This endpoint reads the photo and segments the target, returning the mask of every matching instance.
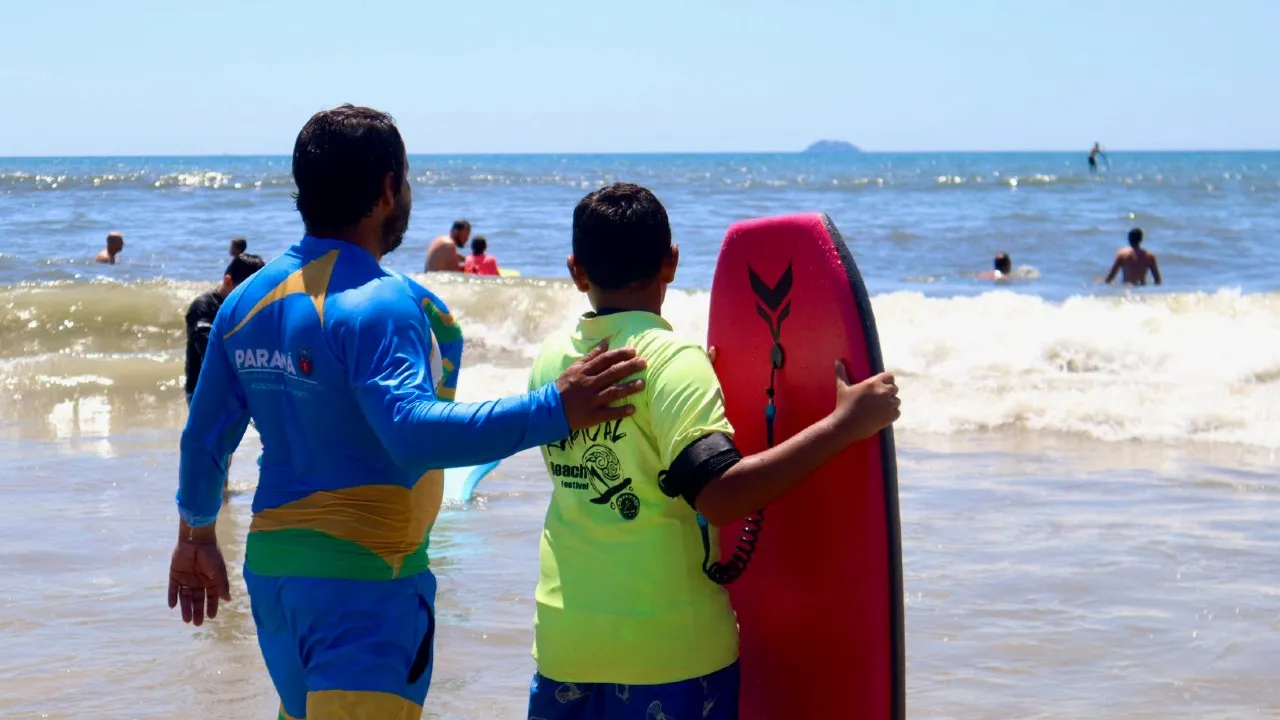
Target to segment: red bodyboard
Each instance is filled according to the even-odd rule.
[[[903,720],[905,712],[905,668],[900,534],[895,455],[891,428],[876,437],[853,445],[764,511],[755,551],[741,577],[727,586],[740,626],[741,703],[742,720]],[[784,359],[774,378],[776,414],[773,437],[778,444],[830,413],[834,406],[834,360],[842,359],[854,383],[884,370],[867,290],[842,237],[826,214],[805,214],[746,221],[730,226],[718,257],[711,294],[708,344],[718,350],[715,364],[738,447],[745,456],[766,450],[766,410],[776,337]],[[742,544],[743,522],[720,528],[721,559],[729,559]]]

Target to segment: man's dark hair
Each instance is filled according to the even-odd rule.
[[[247,249],[247,242],[245,238],[241,237],[237,237],[232,240],[231,247],[236,253],[244,253]]]
[[[265,263],[261,257],[254,254],[242,253],[231,260],[224,274],[231,277],[233,285],[238,285],[264,267]]]
[[[1003,273],[1009,273],[1011,270],[1011,258],[1005,253],[1000,253],[995,256],[994,263],[994,269]]]
[[[460,231],[462,230],[471,231],[471,225],[468,220],[460,219],[453,222],[450,232]]]
[[[672,235],[666,210],[653,193],[644,187],[629,183],[616,183],[590,193],[579,202],[573,213],[572,248],[577,266],[583,270],[592,284],[606,290],[618,290],[652,280],[660,272],[663,262],[670,255]]]
[[[484,254],[487,249],[487,240],[482,236],[477,236],[471,240],[471,248],[474,254]]]
[[[386,175],[391,174],[394,191],[398,197],[405,173],[405,145],[391,115],[368,108],[345,104],[337,108],[317,113],[308,121],[297,137],[292,160],[292,171],[297,189],[294,198],[308,234],[332,238],[354,226],[371,213],[383,191]]]
[[[1128,241],[1131,246],[1135,248],[1143,242],[1144,234],[1140,228],[1134,228],[1129,231],[1128,237]]]

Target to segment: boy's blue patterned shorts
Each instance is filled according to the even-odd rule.
[[[661,685],[635,685],[563,683],[535,674],[532,682],[528,716],[529,720],[738,720],[739,667],[736,662],[724,669],[703,677]]]

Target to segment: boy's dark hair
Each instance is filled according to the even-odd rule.
[[[265,266],[265,262],[261,257],[254,254],[242,253],[231,260],[224,274],[231,277],[233,285],[238,285]]]
[[[1129,231],[1128,237],[1128,241],[1131,246],[1135,248],[1143,242],[1144,234],[1140,228],[1134,228]]]
[[[238,253],[244,253],[247,249],[247,242],[245,238],[241,237],[237,237],[232,240],[230,247]]]
[[[382,192],[387,174],[391,172],[394,190],[398,197],[405,172],[405,146],[391,116],[373,109],[345,104],[337,108],[317,113],[308,121],[297,137],[292,160],[292,172],[297,189],[294,198],[308,234],[333,237],[354,226],[371,213]]]
[[[471,225],[468,220],[460,219],[453,222],[450,232],[460,231],[462,230],[471,231]]]
[[[579,202],[573,214],[572,248],[577,266],[583,270],[592,284],[604,290],[618,290],[651,280],[660,272],[663,261],[670,255],[672,235],[667,212],[655,195],[646,188],[630,183],[616,183],[590,193]]]
[[[482,236],[476,236],[471,242],[471,247],[473,254],[484,254],[487,249],[487,240]]]

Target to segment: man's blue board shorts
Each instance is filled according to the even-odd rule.
[[[284,720],[301,720],[309,715],[321,718],[376,718],[388,720],[418,720],[432,676],[436,582],[433,573],[425,572],[401,579],[378,581],[298,577],[261,576],[248,571],[244,572],[263,658],[282,703],[280,717]]]

